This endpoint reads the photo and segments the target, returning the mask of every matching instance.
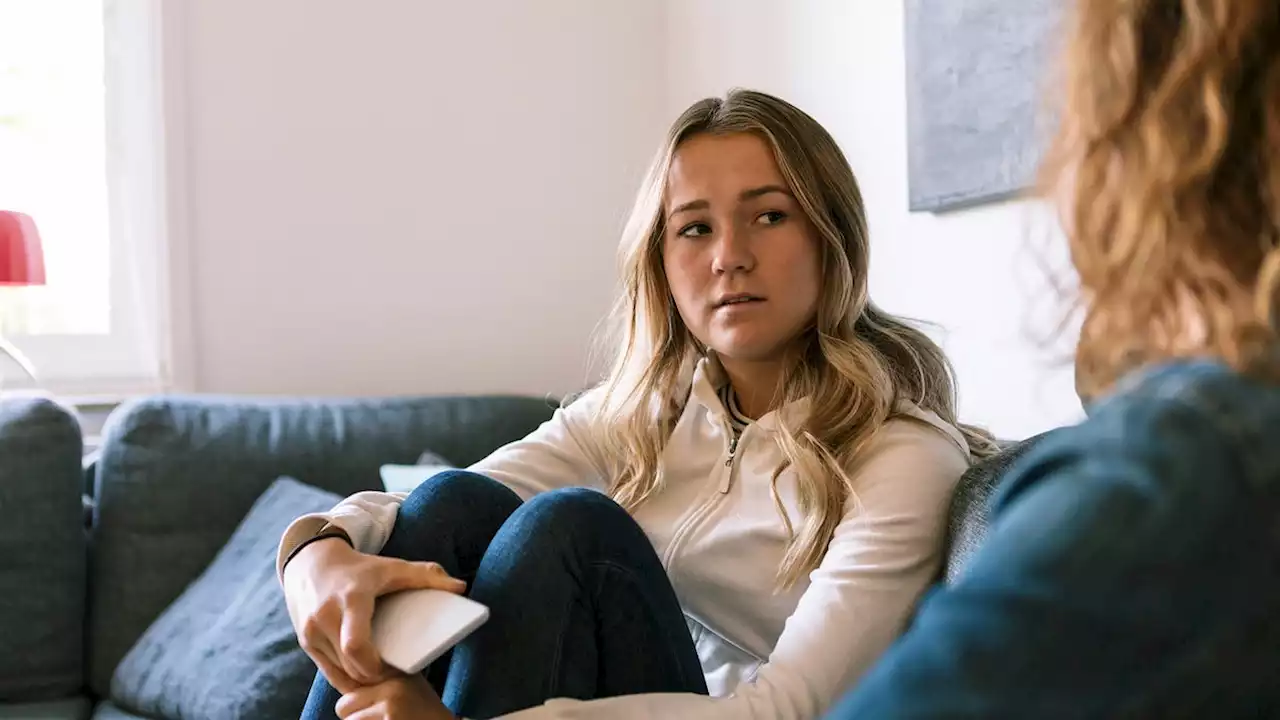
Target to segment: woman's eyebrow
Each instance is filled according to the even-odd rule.
[[[789,197],[794,197],[788,188],[778,185],[766,185],[742,191],[739,195],[739,199],[744,201],[775,193],[783,194]],[[678,214],[695,210],[704,210],[710,208],[710,203],[704,199],[696,199],[681,204],[673,208],[668,215],[668,220]]]

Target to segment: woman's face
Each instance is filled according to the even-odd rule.
[[[665,275],[681,317],[694,336],[726,361],[766,362],[779,360],[790,344],[814,321],[819,296],[821,265],[817,233],[791,192],[766,141],[753,133],[696,135],[683,141],[675,152],[667,179],[665,203],[666,230],[662,245]]]

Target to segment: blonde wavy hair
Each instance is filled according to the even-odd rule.
[[[625,459],[610,493],[623,507],[634,509],[663,487],[659,459],[688,395],[686,372],[704,351],[678,315],[663,269],[664,195],[672,155],[683,141],[698,134],[752,133],[767,141],[792,192],[820,236],[822,285],[815,322],[796,342],[789,367],[775,396],[781,403],[808,397],[810,413],[798,426],[783,426],[778,438],[788,463],[797,470],[801,522],[797,532],[778,497],[776,486],[782,467],[773,476],[774,501],[792,538],[777,578],[782,587],[791,586],[819,564],[854,489],[848,471],[857,453],[886,421],[896,416],[895,403],[906,399],[962,429],[975,456],[986,456],[995,448],[987,434],[958,424],[952,369],[939,347],[924,334],[876,307],[868,297],[869,239],[862,198],[852,170],[832,137],[813,118],[778,98],[748,90],[734,90],[724,98],[710,98],[694,103],[676,120],[647,175],[623,233],[620,249],[622,287],[603,346],[613,355],[612,369],[601,386],[600,441],[610,456]]]
[[[1241,371],[1274,374],[1280,262],[1280,2],[1270,0],[1078,0],[1064,50],[1060,126],[1042,173],[1043,192],[1058,202],[1081,287],[1075,305],[1083,320],[1076,356],[1077,388],[1085,399],[1106,392],[1125,372],[1164,359],[1203,356],[1220,358]]]

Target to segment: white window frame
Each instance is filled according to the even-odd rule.
[[[172,180],[179,178],[175,127],[166,118],[182,119],[166,89],[178,90],[177,77],[167,77],[165,27],[177,27],[181,19],[166,17],[179,3],[165,3],[161,0],[103,0],[106,104],[106,160],[109,220],[111,331],[105,335],[54,334],[10,335],[6,338],[28,356],[38,373],[34,381],[6,359],[0,369],[0,385],[5,391],[38,389],[65,396],[120,397],[174,389],[173,352],[170,294],[170,236],[179,228],[172,210],[181,194],[172,194]]]

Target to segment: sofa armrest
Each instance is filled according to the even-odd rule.
[[[142,400],[120,407],[107,422],[94,476],[94,518],[91,534],[90,683],[93,690],[105,695],[116,664],[150,623],[211,560],[259,495],[275,480],[283,475],[343,495],[381,487],[378,469],[383,463],[411,463],[427,448],[458,465],[469,465],[498,447],[526,435],[551,416],[555,401],[521,397],[435,397],[356,400],[278,400],[176,395]]]
[[[70,408],[43,397],[0,398],[0,703],[64,698],[75,694],[83,684],[83,646],[86,569],[86,544],[80,518],[78,461],[82,450],[80,425]]]

